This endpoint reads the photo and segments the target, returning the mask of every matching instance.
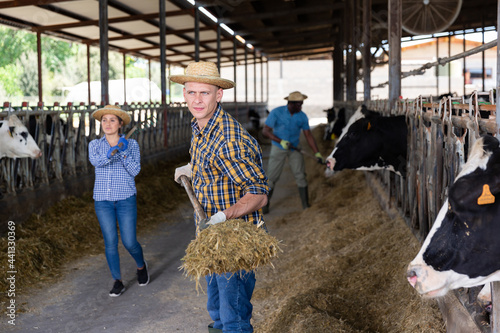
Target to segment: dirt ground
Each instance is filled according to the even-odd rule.
[[[252,302],[254,306],[253,324],[256,333],[333,332],[446,332],[436,301],[422,300],[406,281],[405,274],[406,266],[418,251],[419,245],[402,219],[392,220],[383,212],[366,183],[363,172],[345,170],[326,180],[323,176],[323,167],[306,157],[311,207],[302,211],[297,188],[290,171],[287,167],[275,190],[266,222],[269,232],[282,241],[283,252],[273,262],[273,266],[258,268],[256,288]],[[182,202],[165,214],[159,224],[138,235],[151,271],[151,283],[145,287],[137,287],[132,259],[121,249],[122,268],[127,291],[119,298],[110,298],[107,294],[112,285],[103,252],[84,256],[65,265],[59,277],[26,288],[16,300],[19,306],[15,326],[8,325],[4,317],[0,322],[0,332],[207,332],[206,325],[211,321],[205,309],[206,296],[195,292],[195,283],[184,277],[179,270],[180,260],[187,245],[193,236],[192,210],[186,195]],[[263,145],[266,165],[270,146]],[[332,147],[323,144],[321,149],[325,156]]]

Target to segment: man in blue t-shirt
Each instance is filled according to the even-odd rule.
[[[263,131],[263,134],[272,140],[271,150],[266,173],[268,177],[269,185],[271,189],[268,195],[268,203],[263,209],[264,213],[268,213],[270,200],[274,189],[277,182],[280,177],[286,158],[288,157],[290,167],[295,178],[298,187],[303,209],[309,208],[308,195],[308,185],[305,172],[305,165],[303,156],[300,152],[299,144],[300,134],[302,130],[308,143],[320,163],[324,161],[323,157],[319,151],[316,143],[309,126],[307,115],[301,110],[303,102],[307,96],[297,91],[291,93],[283,99],[288,101],[287,105],[278,107],[272,110],[267,118]]]

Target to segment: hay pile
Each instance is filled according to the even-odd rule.
[[[446,333],[442,317],[435,300],[423,300],[408,283],[405,276],[406,268],[421,246],[402,219],[391,220],[381,208],[365,181],[364,173],[360,171],[345,170],[328,179],[323,178],[323,168],[306,158],[306,165],[312,207],[304,211],[293,207],[294,202],[284,203],[291,206],[289,214],[265,220],[269,231],[286,244],[286,249],[274,262],[275,269],[264,268],[258,271],[256,287],[252,301],[254,307],[253,322],[256,333],[313,333],[343,332],[348,333],[369,332],[392,333]],[[323,145],[320,138],[323,128],[316,128],[313,132],[318,144]],[[331,152],[331,147],[324,146],[319,148],[325,156]],[[287,180],[280,180],[277,186],[283,186]]]
[[[92,192],[88,192],[79,197],[69,197],[50,208],[42,215],[33,214],[26,222],[16,224],[16,270],[23,273],[16,276],[16,291],[22,294],[27,287],[35,287],[40,283],[52,281],[60,275],[60,269],[64,263],[88,255],[104,253],[104,244],[100,228],[95,214]],[[175,159],[142,166],[141,173],[136,177],[138,213],[137,229],[139,234],[148,230],[160,222],[164,223],[163,215],[174,207],[180,202],[186,200],[186,195],[182,188],[173,181],[174,168],[179,165],[180,160],[188,160],[188,156],[183,156]],[[0,277],[0,303],[4,304],[7,299],[6,295],[7,285],[5,266],[8,260],[2,262],[3,272]],[[7,253],[7,237],[0,237],[0,253]]]
[[[249,271],[254,270],[271,262],[272,258],[276,257],[280,249],[278,240],[269,234],[258,225],[246,222],[241,219],[232,219],[222,223],[220,223],[201,231],[195,239],[191,241],[186,250],[186,255],[181,259],[183,263],[180,268],[189,277],[196,282],[196,290],[199,291],[201,287],[199,281],[203,276],[214,274],[235,273],[241,270]]]

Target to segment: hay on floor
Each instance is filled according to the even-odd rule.
[[[232,219],[223,223],[219,223],[204,230],[199,233],[196,239],[191,241],[186,250],[186,254],[182,259],[183,263],[180,268],[185,275],[196,281],[196,286],[197,292],[200,288],[199,280],[204,276],[214,274],[235,273],[241,270],[251,271],[269,263],[272,265],[271,259],[277,256],[278,252],[281,251],[278,240],[269,234],[258,225],[246,222],[241,219]]]

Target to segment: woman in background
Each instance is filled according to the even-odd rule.
[[[104,239],[106,259],[114,281],[114,285],[109,294],[112,297],[120,296],[125,290],[122,280],[120,269],[120,263],[118,249],[118,238],[117,221],[119,226],[123,245],[134,259],[137,266],[137,277],[140,287],[149,284],[149,276],[142,249],[136,238],[137,213],[135,177],[140,171],[140,151],[137,141],[132,139],[127,140],[121,133],[121,128],[130,123],[131,118],[128,113],[113,105],[109,105],[97,110],[92,114],[93,118],[101,122],[101,128],[104,135],[99,139],[92,140],[89,145],[89,160],[95,168],[95,179],[93,197],[95,204],[95,210]]]

